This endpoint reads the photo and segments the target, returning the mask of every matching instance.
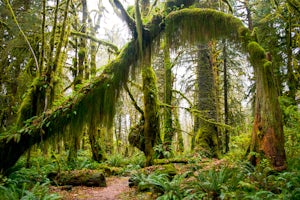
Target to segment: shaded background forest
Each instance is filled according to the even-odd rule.
[[[130,47],[132,39],[139,39],[139,18],[144,25],[141,30],[148,30],[147,23],[156,23],[152,16],[160,16],[190,6],[179,1],[167,1],[167,7],[163,1],[141,1],[140,10],[142,16],[138,17],[136,2],[122,2],[126,8],[127,16],[118,1],[99,1],[93,5],[84,0],[46,1],[0,1],[1,66],[0,121],[1,139],[18,142],[24,129],[47,119],[47,114],[70,108],[71,118],[67,127],[59,128],[66,122],[46,121],[45,127],[51,127],[53,122],[58,124],[54,132],[59,132],[48,139],[41,128],[37,145],[31,145],[24,158],[27,166],[31,166],[31,156],[42,155],[51,159],[62,156],[75,169],[82,161],[81,153],[87,159],[104,162],[116,156],[123,157],[141,156],[139,149],[155,158],[173,158],[179,155],[183,158],[227,158],[231,160],[245,159],[250,153],[251,134],[255,111],[256,83],[253,70],[241,43],[228,38],[212,39],[205,43],[178,45],[165,34],[159,34],[151,46],[152,70],[148,69],[148,75],[155,71],[154,80],[157,84],[149,90],[157,90],[157,99],[150,110],[155,110],[156,121],[150,124],[158,124],[158,134],[153,145],[153,152],[147,152],[147,144],[143,143],[140,134],[143,128],[148,106],[143,99],[149,93],[145,92],[145,77],[141,75],[144,69],[137,67],[127,76],[123,74],[113,74],[113,84],[119,82],[124,89],[120,90],[114,85],[109,89],[100,89],[98,93],[85,101],[84,109],[72,110],[72,105],[94,87],[93,83],[103,83],[110,87],[110,82],[106,83],[105,75],[110,76],[107,66],[119,62],[135,66],[144,65],[146,61],[129,60],[135,58],[135,54],[140,54],[147,58],[147,47],[142,53],[135,50],[122,50],[125,44]],[[300,9],[298,1],[247,1],[215,1],[191,1],[192,7],[208,8],[235,15],[251,32],[252,36],[265,49],[268,60],[272,61],[272,68],[283,119],[285,146],[288,165],[295,166],[299,163],[299,133],[300,127],[299,100],[300,70],[299,66],[300,52]],[[96,112],[90,104],[103,105],[102,115],[98,117]],[[143,38],[143,44],[147,43],[147,39]]]

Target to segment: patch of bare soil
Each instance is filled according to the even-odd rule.
[[[69,188],[61,187],[51,187],[51,192],[56,193],[57,193],[65,200],[119,200],[123,199],[119,196],[123,193],[129,192],[131,190],[128,186],[128,181],[129,177],[109,177],[107,178],[106,179],[107,187],[92,187],[80,186],[72,187],[71,190],[67,191],[65,190]]]

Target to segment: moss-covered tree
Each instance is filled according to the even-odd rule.
[[[213,73],[213,67],[209,50],[207,45],[199,45],[198,55],[197,72],[197,108],[200,112],[198,115],[202,115],[200,117],[196,115],[195,118],[195,142],[194,147],[199,150],[205,152],[209,156],[215,157],[219,157],[218,129],[215,123],[211,123],[217,121],[217,110],[215,88],[215,81]]]
[[[226,37],[232,40],[241,41],[247,45],[251,39],[248,29],[244,27],[241,21],[231,15],[226,14],[209,9],[184,9],[182,10],[177,10],[165,16],[159,15],[153,16],[152,20],[141,27],[142,31],[135,36],[123,49],[115,60],[106,65],[104,70],[101,74],[79,90],[71,97],[55,109],[47,111],[44,115],[36,117],[24,125],[21,129],[15,130],[12,129],[9,133],[1,134],[0,149],[0,170],[5,171],[14,164],[23,153],[32,145],[41,141],[40,134],[46,139],[58,134],[69,134],[73,132],[81,132],[92,117],[99,117],[99,123],[110,128],[115,111],[115,103],[118,97],[120,89],[127,81],[131,67],[139,60],[144,62],[142,68],[144,79],[143,87],[145,110],[145,131],[147,163],[151,164],[153,152],[153,147],[156,137],[158,126],[156,126],[158,121],[156,105],[157,95],[154,73],[150,63],[151,53],[151,47],[153,40],[159,36],[162,31],[166,31],[171,49],[186,44],[197,44],[200,42],[206,42],[213,38],[219,39]],[[274,94],[273,89],[269,90],[265,87],[272,85],[267,76],[263,75],[261,77],[263,91],[258,96],[267,106],[264,107],[260,105],[263,111],[271,115],[266,116],[262,113],[258,113],[257,116],[262,116],[259,128],[268,132],[263,132],[258,139],[262,138],[259,149],[253,148],[254,152],[262,149],[267,157],[276,169],[284,168],[285,162],[285,158],[282,153],[283,145],[283,138],[281,133],[278,134],[273,131],[268,131],[282,128],[282,124],[275,122],[280,121],[281,115],[277,112],[278,98],[272,98]],[[250,43],[249,48],[250,55],[254,66],[264,70],[269,69],[270,63],[264,60],[265,55],[261,47],[255,48],[257,43]],[[133,24],[130,18],[124,18],[129,20],[129,27],[135,27],[132,31],[136,32],[135,21]],[[265,142],[267,139],[272,139],[275,143]],[[274,150],[282,152],[274,155]],[[268,106],[274,106],[272,111]],[[120,5],[117,9],[123,9]],[[256,74],[262,74],[259,70]],[[95,116],[91,116],[94,110]],[[139,36],[143,40],[138,40]],[[268,113],[267,107],[271,111]],[[280,146],[277,142],[282,142]],[[270,128],[269,124],[274,125]]]
[[[275,169],[279,171],[286,169],[287,166],[284,145],[284,138],[282,116],[278,99],[278,90],[277,90],[273,72],[272,62],[267,59],[264,49],[256,42],[250,42],[248,45],[248,49],[250,56],[250,61],[253,66],[256,80],[256,100],[254,122],[251,144],[251,151],[256,153],[251,155],[251,162],[256,165],[262,158],[267,158]]]
[[[164,107],[164,132],[163,130],[164,137],[164,141],[165,150],[171,153],[172,153],[172,147],[171,149],[172,141],[174,136],[174,132],[172,114],[172,107],[171,109],[172,101],[172,91],[173,87],[172,74],[172,66],[169,47],[166,43],[166,38],[163,46],[164,58],[164,102],[167,106]]]

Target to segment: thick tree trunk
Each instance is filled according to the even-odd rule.
[[[198,94],[197,109],[202,112],[200,113],[201,117],[196,117],[195,121],[197,122],[199,126],[196,133],[195,143],[195,148],[199,148],[200,151],[206,152],[208,156],[219,157],[218,140],[218,133],[216,125],[213,123],[208,122],[209,119],[216,123],[217,113],[216,103],[215,99],[214,86],[213,67],[210,62],[210,57],[207,45],[200,45],[200,48],[198,52],[198,61],[199,59],[197,71],[198,89]],[[207,120],[203,120],[204,117]]]
[[[146,166],[149,166],[153,164],[153,160],[154,152],[153,147],[157,144],[159,143],[156,141],[160,139],[159,116],[158,111],[158,105],[157,88],[155,74],[152,67],[150,66],[144,66],[142,74],[143,74],[143,87],[144,99],[145,113],[144,111],[145,117],[144,131],[145,143]]]
[[[250,55],[250,61],[254,68],[256,83],[256,100],[254,121],[250,151],[257,153],[251,156],[251,162],[255,165],[260,162],[261,159],[266,158],[269,160],[274,169],[280,171],[286,169],[286,158],[284,146],[284,138],[282,116],[278,100],[278,90],[277,90],[272,69],[272,63],[266,59],[265,51],[260,45],[255,42],[251,42],[248,46]]]
[[[153,147],[159,143],[160,139],[159,115],[158,110],[159,112],[158,99],[158,92],[156,80],[156,75],[151,65],[151,54],[149,48],[145,54],[145,58],[146,62],[144,64],[142,71],[143,86],[144,104],[144,115],[145,119],[144,128],[145,148],[146,162],[146,166],[149,166],[153,164],[154,152]]]
[[[99,139],[98,128],[94,125],[96,124],[91,124],[91,126],[89,128],[89,133],[88,131],[89,138],[92,154],[93,161],[94,160],[98,162],[106,160],[106,156],[104,151],[101,146]],[[96,122],[91,122],[94,123]]]

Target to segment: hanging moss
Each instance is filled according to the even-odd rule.
[[[204,42],[213,39],[223,38],[225,37],[229,39],[236,40],[242,39],[240,37],[241,33],[246,34],[245,29],[241,21],[237,18],[231,15],[211,9],[206,9],[195,8],[191,9],[184,9],[170,13],[166,18],[166,31],[169,44],[175,47],[182,45],[193,44],[197,42]]]
[[[45,113],[31,122],[22,127],[18,132],[21,136],[21,140],[17,142],[13,140],[8,136],[0,140],[0,152],[8,152],[0,154],[0,170],[5,170],[12,166],[25,151],[32,145],[41,141],[41,135],[43,136],[43,140],[45,140],[52,136],[60,135],[78,135],[82,133],[83,128],[89,124],[92,118],[99,118],[99,125],[107,126],[111,126],[112,124],[115,111],[115,103],[118,97],[120,91],[123,85],[127,80],[131,67],[138,59],[137,54],[137,50],[135,41],[132,41],[122,50],[117,59],[106,65],[105,69],[101,75],[93,80],[88,84],[77,91],[75,95],[53,110]],[[21,107],[18,121],[23,122],[23,120],[32,117],[32,105],[35,105],[33,101],[35,95],[39,89],[43,88],[44,85],[41,79],[35,80],[24,101]]]
[[[38,115],[42,112],[43,108],[43,103],[40,102],[44,100],[45,94],[45,87],[43,87],[47,84],[44,82],[42,78],[38,77],[33,80],[33,81],[23,100],[19,110],[18,112],[17,123],[20,127],[24,125],[24,122],[34,116]]]

